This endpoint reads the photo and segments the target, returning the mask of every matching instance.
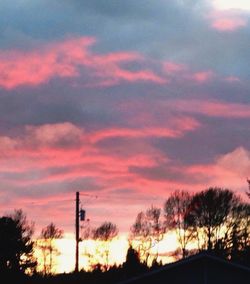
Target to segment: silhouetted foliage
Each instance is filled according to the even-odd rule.
[[[250,247],[250,204],[241,203],[236,207],[234,208],[232,216],[231,226],[228,226],[227,231],[227,241],[226,246],[228,250],[228,254],[232,260],[241,262],[242,263],[250,265],[250,259],[249,255]]]
[[[41,249],[43,257],[43,273],[45,274],[50,273],[48,274],[52,273],[53,269],[54,261],[54,255],[58,255],[60,253],[59,252],[55,244],[55,240],[63,237],[63,231],[60,229],[56,227],[54,223],[50,223],[48,226],[42,229],[39,242],[39,248]]]
[[[225,230],[229,229],[232,225],[232,214],[239,203],[239,200],[233,192],[227,189],[215,188],[210,188],[194,195],[192,199],[186,216],[187,220],[195,235],[197,243],[199,249],[208,250],[212,250],[223,245],[223,240],[226,236]]]
[[[247,255],[249,251],[250,241],[250,205],[244,203],[231,190],[214,187],[197,193],[191,196],[187,193],[178,191],[174,192],[167,200],[164,207],[167,228],[175,230],[180,247],[174,253],[176,257],[181,249],[183,257],[187,256],[198,251],[207,250],[221,257],[234,260],[245,264],[249,263]],[[189,242],[195,242],[197,249],[187,250],[186,247]]]
[[[130,230],[131,232],[130,237],[130,241],[139,253],[141,259],[147,264],[149,259],[151,249],[156,246],[156,261],[158,257],[158,251],[157,247],[159,243],[164,237],[165,229],[164,223],[161,219],[161,208],[152,207],[148,209],[145,213],[141,211],[137,216],[135,222],[132,226]]]
[[[188,192],[184,191],[176,191],[170,195],[170,196],[166,201],[164,205],[165,218],[166,226],[169,230],[175,230],[177,237],[181,250],[183,259],[188,255],[187,249],[187,245],[192,241],[194,237],[193,232],[190,228],[190,225],[188,221],[187,216],[191,201],[191,196]]]
[[[34,230],[34,226],[28,223],[26,217],[22,211],[23,210],[17,210],[13,215],[9,216],[5,216],[0,218],[0,271],[2,274],[7,273],[11,273],[12,275],[21,274],[34,271],[36,266],[36,262],[33,256],[33,246],[34,244],[31,238],[33,234]]]
[[[115,237],[117,236],[118,232],[117,226],[114,224],[110,222],[105,222],[97,228],[93,230],[93,238],[96,240],[107,241],[111,240]]]
[[[92,231],[93,237],[93,239],[99,242],[100,244],[98,248],[97,247],[97,252],[101,257],[105,259],[105,262],[103,266],[102,266],[104,270],[108,270],[110,268],[109,264],[110,246],[110,242],[117,236],[118,232],[117,226],[114,224],[110,222],[105,222]]]
[[[130,277],[137,274],[141,273],[145,267],[145,264],[142,264],[140,260],[139,252],[130,246],[128,249],[125,262],[123,265],[123,269],[124,267],[126,277]]]

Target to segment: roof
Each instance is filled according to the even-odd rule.
[[[154,270],[150,272],[145,273],[141,275],[133,277],[127,280],[117,283],[120,284],[127,284],[132,283],[138,280],[142,280],[145,278],[151,277],[151,276],[159,274],[159,273],[174,269],[174,268],[184,266],[188,264],[190,264],[194,262],[207,260],[210,261],[220,264],[222,264],[230,269],[234,268],[243,272],[249,273],[249,278],[250,276],[250,267],[246,267],[246,266],[223,259],[219,257],[217,257],[207,252],[202,252],[184,259],[182,259],[173,263],[167,264],[160,268]]]

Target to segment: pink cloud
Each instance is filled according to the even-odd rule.
[[[89,176],[101,178],[117,178],[130,176],[128,169],[132,166],[139,166],[144,165],[145,167],[154,166],[165,158],[146,141],[145,138],[152,137],[178,138],[190,131],[197,129],[201,125],[195,120],[188,117],[182,117],[169,122],[169,128],[154,127],[141,129],[119,128],[113,128],[92,132],[86,132],[82,129],[68,122],[55,124],[47,124],[39,126],[27,126],[22,136],[16,138],[4,137],[0,137],[0,153],[8,153],[5,155],[1,155],[0,171],[5,173],[7,180],[10,172],[19,179],[12,178],[10,182],[15,184],[24,185],[72,179]],[[138,139],[132,143],[130,149],[119,149],[115,152],[101,148],[94,143],[110,137],[122,137],[128,139]],[[33,171],[38,172],[34,179],[29,175],[24,174]],[[51,168],[59,170],[46,171]],[[22,180],[18,177],[22,174]]]
[[[242,197],[245,198],[245,192],[247,189],[247,184],[246,180],[249,175],[250,169],[250,153],[246,149],[242,147],[238,147],[231,152],[218,156],[214,161],[214,163],[205,165],[195,165],[188,168],[185,170],[191,175],[204,177],[204,183],[207,186],[217,186],[226,187],[235,190],[237,190],[242,193]]]
[[[47,124],[39,126],[33,127],[35,126],[26,126],[27,135],[26,139],[28,143],[35,144],[42,146],[61,146],[65,148],[72,146],[78,145],[81,141],[83,133],[82,134],[82,129],[68,122],[64,123],[52,124]]]
[[[141,141],[139,149],[136,154],[130,155],[124,155],[110,151],[106,152],[104,148],[98,148],[93,145],[91,141],[92,133],[87,133],[80,128],[70,123],[65,123],[37,126],[30,126],[26,128],[22,137],[10,139],[9,137],[1,137],[0,141],[4,141],[0,145],[4,149],[9,149],[10,153],[5,157],[1,155],[0,171],[1,175],[1,194],[4,194],[5,189],[8,189],[8,193],[3,198],[11,197],[8,205],[4,204],[2,197],[1,212],[15,208],[22,208],[35,219],[39,229],[48,223],[52,220],[55,222],[63,219],[63,225],[68,231],[68,214],[74,203],[74,191],[84,189],[84,183],[90,179],[93,180],[84,191],[96,194],[95,189],[99,189],[97,194],[100,198],[101,192],[110,192],[119,189],[133,189],[134,197],[147,198],[142,193],[144,189],[142,187],[144,182],[139,181],[137,176],[130,172],[128,168],[137,166],[152,167],[166,160],[159,151],[148,145],[145,141]],[[80,145],[74,147],[74,143],[70,143],[71,147],[65,146],[65,137],[72,134],[75,135],[75,139],[81,141]],[[108,210],[105,205],[98,201],[96,202],[95,219],[103,220],[103,214],[98,215],[98,210]],[[137,213],[138,200],[136,198],[134,204],[130,203],[131,209],[135,217]],[[146,135],[158,135],[158,131],[151,130]],[[41,219],[39,216],[46,211],[46,215]],[[120,197],[120,202],[124,202],[125,194],[124,197]],[[67,195],[59,192],[68,191]],[[148,188],[154,184],[150,183],[146,187]],[[53,204],[57,204],[56,211]],[[35,143],[29,141],[34,139]],[[134,136],[139,133],[133,133]],[[59,208],[62,203],[62,209]],[[43,188],[48,190],[42,191]]]
[[[76,66],[77,61],[83,61],[87,63],[88,59],[88,47],[94,43],[94,39],[90,38],[81,38],[77,40],[70,40],[56,44],[45,45],[38,50],[27,52],[22,52],[17,50],[7,51],[0,51],[0,86],[1,86],[7,89],[11,89],[21,85],[38,85],[56,76],[63,77],[69,77],[79,75]]]
[[[140,71],[136,72],[132,72],[127,70],[124,70],[120,68],[115,68],[114,73],[111,75],[114,75],[114,78],[119,79],[121,79],[125,81],[133,82],[142,80],[143,81],[150,81],[161,84],[166,83],[166,80],[156,75],[150,71],[148,70]]]
[[[95,143],[101,140],[114,137],[136,138],[157,137],[175,138],[180,137],[187,131],[192,131],[198,128],[200,125],[198,121],[192,118],[188,117],[180,117],[182,118],[177,118],[169,122],[172,126],[170,129],[169,127],[163,128],[158,127],[144,128],[137,129],[125,128],[117,128],[105,129],[92,134],[90,138],[93,143]]]
[[[138,81],[147,81],[159,84],[165,83],[165,80],[150,70],[144,69],[137,71],[131,71],[121,67],[122,63],[134,62],[144,60],[140,54],[132,52],[119,52],[101,55],[92,53],[89,48],[96,42],[94,38],[83,37],[81,38],[69,39],[61,42],[53,43],[41,46],[35,50],[25,52],[16,50],[6,51],[0,51],[0,86],[7,89],[12,89],[22,85],[39,85],[55,77],[77,77],[81,76],[82,68],[88,71],[90,83],[97,80],[97,84],[104,85],[113,85],[123,81],[133,82]]]
[[[99,141],[104,139],[117,137],[134,138],[142,138],[155,136],[156,137],[172,137],[170,138],[176,137],[177,134],[175,130],[163,128],[152,128],[140,129],[112,128],[114,129],[109,129],[98,131],[100,132],[93,133],[92,137],[90,138],[93,143],[95,143]]]
[[[219,31],[234,31],[238,29],[246,26],[247,25],[247,21],[246,19],[236,18],[224,18],[220,19],[215,19],[212,24],[212,27]]]
[[[70,215],[74,201],[74,191],[79,190],[99,196],[94,205],[84,203],[89,217],[102,222],[105,211],[114,217],[113,221],[119,224],[121,230],[128,230],[140,208],[150,206],[152,201],[162,203],[162,194],[168,192],[169,188],[183,188],[183,183],[169,180],[161,181],[156,179],[151,180],[131,171],[132,167],[140,167],[149,168],[156,167],[160,164],[168,164],[168,157],[149,143],[145,137],[163,137],[167,138],[178,137],[199,127],[198,122],[187,116],[170,121],[166,121],[167,127],[153,127],[144,129],[114,128],[92,132],[87,132],[77,126],[70,123],[47,124],[39,126],[29,126],[25,128],[23,135],[17,138],[1,137],[3,142],[0,146],[4,149],[9,149],[7,157],[0,156],[1,191],[5,197],[0,200],[5,200],[6,196],[11,197],[7,206],[4,201],[0,202],[2,211],[10,210],[10,208],[22,208],[36,221],[38,230],[52,221],[57,222],[67,231],[72,229],[72,219],[75,217]],[[108,149],[95,143],[109,137],[125,137],[129,140],[136,138],[127,149],[120,148],[116,149],[112,148]],[[116,208],[122,208],[123,200],[128,200],[127,210],[131,219],[127,220],[126,224],[113,213]],[[125,192],[131,190],[128,194],[118,194],[120,189]],[[69,136],[73,136],[72,141],[64,140]],[[114,202],[114,206],[110,208],[110,200]],[[4,189],[8,189],[8,193],[4,195]]]
[[[180,136],[184,135],[185,133],[186,132],[193,131],[197,129],[201,126],[200,122],[192,117],[182,115],[182,116],[175,118],[172,122],[174,126],[175,129],[181,133]]]
[[[241,147],[231,152],[215,158],[213,163],[205,165],[184,166],[180,165],[173,167],[172,162],[164,153],[150,145],[145,138],[152,137],[178,138],[190,131],[196,130],[200,125],[198,121],[188,116],[182,116],[164,121],[165,127],[161,125],[141,128],[111,128],[89,132],[76,125],[68,122],[26,127],[22,136],[15,139],[7,136],[0,137],[0,152],[6,149],[9,155],[0,157],[1,193],[7,189],[10,202],[1,201],[1,210],[8,210],[12,207],[21,207],[36,220],[39,228],[46,225],[51,221],[57,222],[61,225],[60,220],[63,220],[63,226],[65,230],[72,231],[72,220],[74,220],[74,213],[72,209],[74,205],[74,192],[81,189],[88,194],[99,195],[91,205],[83,196],[83,205],[89,217],[102,222],[107,213],[114,217],[113,221],[121,225],[121,230],[127,230],[138,212],[138,208],[147,208],[153,203],[160,206],[171,191],[177,189],[186,189],[196,191],[203,189],[207,186],[229,186],[242,189],[245,183],[244,176],[248,174],[250,169],[250,155],[248,151]],[[231,104],[225,104],[221,102],[205,102],[192,100],[187,102],[177,101],[177,111],[184,110],[188,112],[219,116],[224,115],[233,115],[237,117],[250,117],[250,112],[247,106]],[[124,155],[119,147],[117,152],[107,148],[107,144],[101,146],[95,143],[110,137],[121,137],[138,140],[131,143]],[[114,210],[123,210],[124,202],[128,202],[125,213],[129,210],[129,218],[125,226],[120,217],[114,214]],[[163,169],[163,179],[158,177],[158,173],[147,175],[143,173],[143,169],[150,170],[156,168]],[[169,173],[172,169],[179,178],[165,177],[164,173]],[[142,168],[141,172],[131,170],[134,168]],[[110,206],[110,202],[114,202],[114,206]],[[186,179],[180,179],[183,174]],[[165,113],[167,106],[163,106]],[[68,136],[73,138],[67,141]],[[124,194],[118,192],[124,190]]]
[[[243,147],[239,147],[230,152],[225,154],[217,158],[217,166],[224,169],[226,171],[232,172],[233,173],[237,175],[242,179],[244,179],[249,176],[250,170],[250,152],[248,151]]]
[[[181,179],[149,177],[140,172],[132,171],[132,167],[148,169],[161,167],[167,174],[171,168],[171,161],[164,154],[147,143],[146,139],[140,139],[134,154],[132,149],[136,142],[127,150],[131,155],[106,149],[106,146],[99,147],[94,143],[109,137],[126,137],[130,138],[163,137],[169,138],[173,135],[180,136],[199,127],[199,123],[190,117],[180,117],[168,123],[168,128],[126,129],[113,128],[94,132],[87,132],[75,125],[67,122],[63,123],[27,127],[23,136],[16,139],[8,137],[0,137],[0,150],[9,149],[10,155],[5,157],[1,155],[0,161],[1,185],[1,195],[7,187],[8,195],[12,197],[15,188],[16,194],[7,205],[2,201],[1,210],[8,210],[12,207],[21,207],[34,218],[38,220],[38,227],[46,225],[52,220],[57,221],[64,220],[63,225],[67,230],[71,230],[71,224],[74,216],[68,215],[74,205],[74,191],[83,189],[89,194],[99,195],[94,204],[84,203],[91,218],[103,221],[103,211],[108,212],[112,215],[114,209],[110,204],[110,200],[116,200],[114,206],[121,209],[125,199],[130,201],[125,210],[129,210],[131,218],[136,216],[139,207],[145,208],[154,202],[160,206],[169,192],[175,189],[190,189],[194,191],[203,189],[205,185],[219,185],[223,186],[229,184],[234,187],[242,187],[242,179],[250,171],[250,154],[245,148],[239,148],[215,159],[214,163],[206,165],[180,166],[175,168],[176,174],[190,175],[190,179],[198,176],[199,182],[187,184]],[[64,140],[71,134],[79,144]],[[130,195],[117,193],[119,189],[131,191]],[[29,143],[32,136],[36,142],[35,145]],[[113,221],[118,223],[122,220],[115,216]],[[211,109],[202,109],[203,112],[211,113]],[[46,216],[40,217],[43,212],[46,212]],[[200,109],[200,105],[194,105],[195,108]],[[18,196],[18,192],[22,192],[22,196]],[[40,189],[50,189],[44,192]],[[124,230],[124,224],[120,224]]]
[[[203,83],[208,81],[212,79],[214,75],[214,73],[213,72],[209,70],[210,71],[203,71],[197,72],[191,75],[190,78],[196,82],[199,83]]]
[[[9,137],[5,136],[0,136],[0,151],[1,155],[4,155],[4,153],[12,150],[16,147],[17,143],[18,142],[14,141],[16,140]]]
[[[207,82],[214,78],[215,78],[216,74],[211,70],[206,70],[194,71],[192,70],[192,66],[188,66],[184,64],[178,63],[171,61],[167,61],[163,63],[163,69],[170,79],[181,80],[183,83],[183,80],[188,81],[194,82],[195,83],[202,84]]]
[[[163,68],[165,72],[169,74],[173,74],[183,71],[184,71],[188,68],[183,64],[181,64],[171,61],[167,61],[163,63]]]
[[[192,100],[185,101],[187,100],[177,100],[170,102],[168,102],[167,106],[175,107],[176,110],[181,111],[185,113],[200,114],[208,116],[216,117],[235,118],[249,118],[250,116],[250,105],[241,104],[233,103],[229,103],[218,101],[206,101],[196,100],[192,99]]]
[[[237,12],[239,11],[234,10],[230,10],[228,11],[214,11],[208,18],[210,19],[212,28],[221,32],[232,32],[244,27],[248,25],[248,21],[244,14]]]

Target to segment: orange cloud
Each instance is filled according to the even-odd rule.
[[[148,81],[160,84],[165,83],[164,79],[149,70],[145,70],[131,71],[126,69],[121,66],[122,63],[141,61],[144,58],[139,54],[131,52],[118,52],[111,54],[99,55],[91,52],[90,48],[95,42],[95,38],[81,37],[83,38],[69,39],[61,42],[48,44],[33,50],[25,52],[16,50],[6,51],[0,51],[0,86],[7,89],[12,89],[22,85],[39,85],[55,77],[77,77],[81,76],[81,68],[85,68],[91,81],[95,81],[95,84],[90,82],[89,85],[113,85],[123,81],[133,82],[138,81]]]

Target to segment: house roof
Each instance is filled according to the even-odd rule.
[[[180,267],[184,265],[189,264],[193,262],[200,261],[208,260],[221,264],[228,266],[229,268],[233,268],[237,269],[241,271],[249,272],[249,276],[250,274],[250,268],[243,265],[226,260],[219,257],[217,257],[207,252],[202,252],[184,259],[182,259],[173,263],[167,264],[160,268],[154,270],[150,272],[145,273],[141,275],[133,277],[127,280],[117,283],[120,284],[127,284],[135,282],[133,281],[141,280],[150,276],[156,275],[161,272],[167,271],[177,267]]]

